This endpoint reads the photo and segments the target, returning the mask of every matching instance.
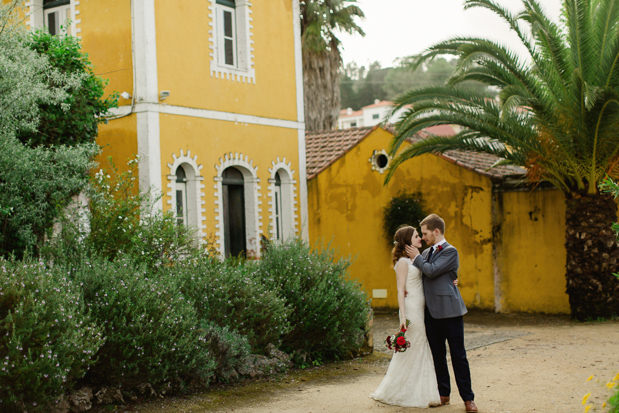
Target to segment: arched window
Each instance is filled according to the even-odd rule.
[[[246,249],[246,236],[244,182],[243,174],[237,169],[233,167],[227,167],[222,174],[223,208],[224,234],[224,252],[226,257],[233,256],[245,255]]]
[[[188,216],[188,202],[187,179],[186,173],[182,165],[177,168],[176,175],[175,187],[176,193],[176,214],[177,224],[187,226],[189,221]]]
[[[283,232],[282,193],[282,184],[279,170],[275,175],[274,200],[274,208],[275,234],[275,240],[284,240]]]
[[[278,164],[271,172],[270,186],[271,196],[270,204],[271,220],[271,226],[270,231],[272,239],[278,241],[285,241],[294,237],[296,233],[295,226],[294,203],[294,183],[289,168],[281,167]]]

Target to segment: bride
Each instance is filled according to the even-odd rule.
[[[394,236],[394,246],[392,256],[397,282],[400,328],[406,328],[406,320],[410,321],[405,337],[410,341],[411,345],[406,351],[394,353],[385,376],[376,390],[370,397],[378,401],[393,405],[409,407],[432,407],[441,405],[431,351],[427,340],[424,323],[424,315],[425,301],[422,282],[422,275],[406,255],[405,246],[410,245],[421,248],[421,240],[415,228],[410,226],[405,226],[398,229]]]

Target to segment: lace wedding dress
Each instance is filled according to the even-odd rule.
[[[409,407],[427,407],[431,404],[440,404],[440,399],[431,351],[427,340],[424,323],[424,315],[425,301],[422,282],[422,276],[419,270],[413,266],[411,260],[407,258],[399,258],[406,261],[408,268],[408,273],[406,283],[406,289],[408,293],[405,300],[406,318],[411,322],[406,333],[406,337],[411,343],[411,347],[404,352],[398,352],[394,353],[385,376],[376,391],[369,396],[378,401],[393,405]]]

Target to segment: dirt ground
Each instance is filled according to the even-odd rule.
[[[619,321],[612,321],[580,323],[570,321],[567,317],[532,315],[501,315],[474,311],[465,317],[465,338],[476,401],[481,412],[496,413],[540,412],[545,413],[583,412],[582,399],[586,393],[591,392],[589,403],[596,407],[592,411],[603,411],[600,404],[608,398],[610,391],[605,385],[619,372]],[[375,336],[375,352],[370,356],[301,371],[295,371],[285,375],[246,384],[215,389],[206,393],[185,398],[167,399],[122,409],[126,411],[155,413],[170,412],[217,412],[256,413],[278,412],[301,413],[334,412],[380,412],[387,413],[428,411],[427,409],[405,408],[385,405],[367,397],[379,384],[387,368],[391,356],[382,345],[382,338],[397,328],[397,320],[393,314],[376,315],[373,329]],[[429,410],[432,413],[464,412],[463,404],[452,376],[451,405]],[[591,375],[595,376],[592,380],[586,381]]]

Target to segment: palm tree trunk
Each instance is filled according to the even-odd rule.
[[[566,273],[566,291],[569,296],[572,317],[582,321],[589,319],[619,315],[619,279],[612,274],[619,271],[619,246],[615,235],[611,228],[612,223],[617,220],[617,205],[611,197],[599,196],[575,197],[566,200],[566,250],[567,254]]]
[[[315,52],[307,48],[303,48],[304,103],[305,107],[305,125],[307,131],[329,130],[336,128],[340,105],[340,75],[341,57],[337,46],[332,46],[331,48],[321,52]]]

